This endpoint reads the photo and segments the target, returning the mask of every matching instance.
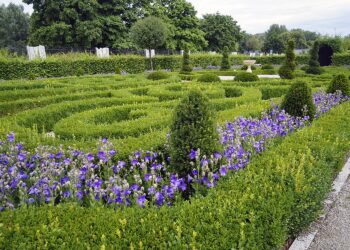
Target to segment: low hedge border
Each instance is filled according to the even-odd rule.
[[[80,249],[87,248],[102,249],[115,248],[120,249],[135,248],[144,249],[157,248],[186,249],[190,248],[203,249],[280,249],[289,236],[295,235],[312,222],[317,216],[326,194],[330,191],[332,180],[343,165],[350,146],[350,131],[348,127],[350,120],[350,103],[346,103],[334,109],[308,127],[289,136],[281,141],[275,141],[265,153],[255,158],[245,170],[234,173],[224,180],[205,197],[197,197],[188,202],[180,203],[172,207],[152,208],[142,209],[135,207],[115,211],[101,207],[85,208],[72,204],[65,204],[54,207],[50,206],[23,208],[13,211],[0,212],[1,229],[0,246],[11,249],[34,249],[39,248],[62,249]]]
[[[49,58],[44,61],[39,60],[31,61],[27,61],[23,59],[0,59],[0,79],[6,80],[15,79],[43,77],[61,77],[88,74],[106,74],[115,73],[117,68],[130,73],[137,73],[144,72],[148,67],[149,63],[149,59],[141,56],[129,56],[113,56],[108,59],[100,59],[92,57],[73,59],[69,59]],[[221,64],[222,55],[195,54],[190,56],[191,64],[197,67],[206,68],[211,65],[217,66]],[[154,58],[154,67],[157,69],[167,69],[176,70],[181,68],[182,60],[182,56],[158,56]],[[281,64],[284,60],[284,56],[265,56],[254,58],[258,64]],[[236,56],[232,55],[229,60],[232,65],[242,65],[244,60],[250,58],[246,56]],[[304,56],[298,56],[296,60],[300,64],[307,64],[308,58]]]

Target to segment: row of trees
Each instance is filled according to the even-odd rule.
[[[130,35],[130,29],[137,21],[149,16],[157,17],[163,20],[167,27],[167,39],[161,48],[176,50],[187,48],[191,50],[203,50],[220,52],[226,46],[231,51],[259,51],[279,53],[285,52],[288,40],[293,40],[297,49],[309,48],[314,41],[320,39],[320,34],[300,29],[289,30],[283,25],[273,24],[265,33],[252,35],[245,33],[231,16],[218,13],[204,15],[200,20],[196,15],[197,13],[193,5],[185,0],[83,0],[70,1],[38,0],[22,0],[28,4],[32,4],[34,11],[31,17],[23,12],[23,7],[12,4],[0,6],[0,47],[17,47],[28,42],[33,45],[43,44],[51,48],[66,47],[84,48],[103,47],[108,47],[116,49],[128,49],[137,47]],[[350,49],[350,36],[343,38],[343,49]]]

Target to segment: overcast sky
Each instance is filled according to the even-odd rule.
[[[230,15],[238,22],[242,29],[250,33],[261,33],[267,30],[270,25],[274,23],[281,24],[285,24],[289,29],[294,28],[301,28],[330,35],[346,35],[350,34],[350,0],[186,0],[193,4],[198,12],[199,17],[205,14],[219,12],[222,14]],[[23,2],[20,0],[0,0],[0,4],[7,4],[11,2],[18,4]],[[26,12],[32,13],[32,7],[24,4]]]

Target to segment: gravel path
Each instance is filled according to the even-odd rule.
[[[327,215],[327,217],[322,223],[318,225],[318,233],[315,238],[309,249],[310,250],[350,250],[350,179],[348,179],[346,183],[333,206]]]

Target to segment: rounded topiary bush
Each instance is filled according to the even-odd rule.
[[[210,83],[215,82],[221,82],[221,79],[216,75],[212,73],[207,73],[202,75],[198,78],[199,83],[200,82],[206,82]]]
[[[192,72],[192,67],[190,63],[189,49],[188,51],[187,47],[184,51],[183,55],[181,71],[180,72],[184,74],[186,74]]]
[[[241,72],[237,74],[234,80],[236,81],[243,82],[251,82],[258,81],[259,79],[259,78],[256,74],[245,72]]]
[[[327,90],[327,93],[334,93],[338,90],[340,90],[341,91],[343,95],[350,96],[350,86],[349,81],[345,75],[344,74],[341,74],[334,76]]]
[[[313,100],[312,91],[310,87],[304,81],[299,81],[292,84],[284,98],[281,107],[283,109],[289,114],[293,116],[300,117],[309,116],[310,120],[312,121],[316,113],[316,109]]]
[[[221,66],[221,70],[229,70],[231,67],[229,59],[229,50],[227,46],[225,46],[223,52],[223,54]]]
[[[310,55],[309,64],[305,71],[307,74],[311,74],[318,75],[323,73],[323,70],[321,69],[319,61],[318,62],[319,57],[318,52],[319,54],[319,42],[317,41],[315,41],[311,50],[310,51]]]
[[[147,79],[152,80],[157,80],[166,79],[170,76],[166,73],[161,71],[157,71],[150,73],[147,77]]]
[[[193,167],[191,164],[190,154],[192,150],[196,150],[200,149],[201,155],[205,155],[209,157],[211,154],[220,149],[219,136],[216,128],[216,124],[211,107],[209,103],[209,99],[198,90],[191,90],[189,94],[185,97],[183,99],[176,108],[173,117],[170,135],[169,145],[171,164],[171,168],[182,177],[185,177],[192,172]]]
[[[291,79],[295,78],[295,76],[293,70],[292,70],[288,67],[284,65],[280,67],[278,72],[281,78],[284,79]]]
[[[288,42],[288,46],[286,52],[286,56],[284,64],[280,67],[279,72],[280,77],[283,79],[291,79],[295,78],[294,72],[296,67],[296,63],[295,59],[296,57],[294,52],[295,44],[293,40],[289,40]]]

